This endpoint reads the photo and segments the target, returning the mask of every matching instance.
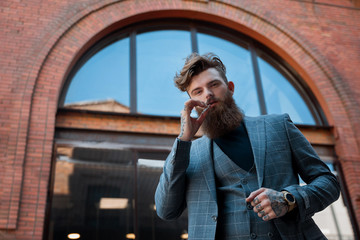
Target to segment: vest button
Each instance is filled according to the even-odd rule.
[[[217,220],[217,216],[212,216],[213,221],[216,222]]]
[[[254,233],[251,233],[250,236],[253,240],[254,239],[258,236]]]
[[[252,210],[253,208],[253,207],[250,202],[245,203],[247,204],[247,208],[248,210]]]
[[[242,179],[241,182],[244,186],[245,185],[249,182],[245,179]]]
[[[271,237],[269,238],[273,237],[273,233],[272,232],[268,232],[268,237]]]

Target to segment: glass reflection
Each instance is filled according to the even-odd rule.
[[[190,31],[172,30],[161,30],[139,34],[136,41],[137,47],[137,90],[138,112],[142,114],[147,114],[171,116],[179,116],[184,103],[188,98],[187,94],[179,91],[174,85],[173,79],[175,75],[181,68],[185,59],[191,52],[190,35]]]
[[[57,156],[55,168],[55,175],[48,235],[46,239],[53,240],[67,239],[76,233],[81,239],[94,240],[121,240],[130,239],[161,240],[180,239],[180,237],[187,228],[187,211],[176,221],[166,222],[157,217],[154,199],[155,190],[168,152],[164,151],[148,152],[143,151],[94,148],[71,146],[67,145],[62,147],[57,147],[56,152]],[[135,156],[140,157],[136,161]]]
[[[132,153],[128,151],[110,150],[105,149],[73,148],[66,147],[66,152],[71,154],[66,155],[62,155],[59,148],[56,154],[60,154],[56,161],[54,187],[51,210],[50,227],[48,239],[53,240],[66,239],[69,233],[78,233],[82,239],[96,240],[107,239],[126,239],[126,234],[135,231],[134,178],[134,165],[132,159]]]
[[[129,38],[125,38],[110,45],[98,52],[87,61],[76,73],[72,79],[66,94],[65,103],[65,107],[72,108],[81,108],[106,111],[129,112]]]
[[[344,200],[341,194],[338,200],[333,203],[322,211],[316,213],[313,217],[313,219],[317,225],[323,233],[328,239],[338,240],[355,240],[349,216],[348,210],[344,203]],[[325,162],[333,174],[338,175],[334,168],[333,164],[329,162]],[[300,183],[302,186],[307,184],[299,177],[300,179]]]
[[[156,214],[156,209],[153,195],[154,196],[157,184],[163,168],[164,162],[163,160],[139,159],[137,164],[138,188],[138,221],[139,231],[141,239],[153,240],[160,239],[179,239],[183,232],[187,230],[187,211],[185,211],[179,219],[175,221],[162,221]]]
[[[298,123],[315,125],[315,121],[310,111],[305,102],[296,90],[288,81],[285,77],[267,62],[260,58],[258,58],[259,65],[261,78],[263,86],[266,105],[268,114],[278,113],[288,113],[294,123]]]
[[[218,55],[225,65],[227,70],[227,77],[229,81],[233,81],[235,85],[234,98],[239,107],[243,109],[246,115],[251,116],[256,116],[260,115],[259,104],[255,86],[253,69],[251,63],[251,56],[248,50],[240,46],[226,40],[206,34],[200,33],[198,35],[199,49],[199,53],[203,54],[208,52],[212,52]]]

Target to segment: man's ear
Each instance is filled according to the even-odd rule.
[[[234,83],[231,81],[229,81],[228,84],[228,88],[232,94],[233,96],[235,85],[234,87]]]

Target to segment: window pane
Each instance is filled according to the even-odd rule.
[[[76,233],[80,234],[81,238],[90,240],[105,239],[113,240],[126,239],[126,234],[135,232],[134,223],[135,210],[134,201],[134,174],[135,170],[132,157],[132,152],[124,150],[96,149],[77,147],[63,147],[57,149],[57,156],[54,183],[54,189],[52,197],[49,237],[45,239],[56,240],[68,239],[67,235],[71,233]]]
[[[219,56],[226,67],[227,71],[227,77],[229,81],[233,81],[235,85],[234,98],[239,107],[242,108],[247,116],[256,116],[260,115],[259,103],[258,100],[255,84],[250,52],[246,49],[240,46],[226,40],[213,36],[201,33],[198,34],[199,52],[200,54],[204,54],[208,52],[212,52]]]
[[[344,204],[344,200],[341,194],[338,200],[334,202],[329,206],[322,211],[315,214],[313,218],[315,222],[323,233],[328,239],[344,239],[351,240],[355,239],[354,236],[350,219],[347,207]],[[334,169],[333,163],[325,162],[335,176],[337,173]],[[307,184],[300,178],[300,183],[302,186]]]
[[[175,75],[182,67],[187,56],[191,53],[190,32],[177,30],[165,30],[145,33],[137,35],[137,90],[138,112],[142,114],[162,115],[173,116],[179,116],[184,103],[188,98],[187,94],[183,93],[174,86],[173,79]]]
[[[162,172],[167,154],[162,158],[165,160],[143,159],[138,159],[137,169],[138,185],[137,193],[138,199],[138,221],[139,233],[141,234],[140,239],[158,239],[156,240],[165,239],[181,239],[181,235],[186,232],[188,228],[187,220],[187,210],[175,221],[165,221],[159,218],[156,213],[154,197],[158,181]]]
[[[314,119],[308,107],[302,98],[293,86],[289,83],[287,79],[268,63],[262,59],[258,57],[261,79],[262,81],[267,109],[268,114],[277,113],[288,113],[293,121],[294,123],[309,124],[315,125]]]
[[[65,107],[76,108],[81,108],[108,111],[129,112],[129,39],[125,38],[114,43],[104,48],[89,59],[77,72],[71,81],[65,100]]]

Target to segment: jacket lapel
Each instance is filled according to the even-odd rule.
[[[259,188],[262,186],[264,175],[265,153],[266,149],[266,144],[265,127],[264,118],[255,118],[245,117],[244,119],[245,127],[247,130],[249,137],[254,157],[254,160],[257,172],[258,182]]]
[[[217,201],[216,190],[215,174],[214,170],[212,152],[211,153],[212,148],[211,143],[212,145],[212,141],[208,138],[209,137],[203,136],[199,143],[195,152],[197,153],[197,158],[201,165],[202,171],[206,180],[207,185],[215,201]]]

